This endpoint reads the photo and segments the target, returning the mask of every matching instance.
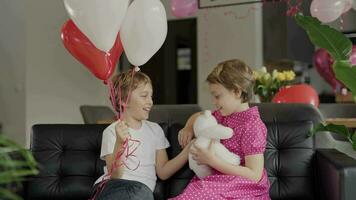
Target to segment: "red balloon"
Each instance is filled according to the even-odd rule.
[[[300,84],[298,85],[294,85],[281,88],[277,93],[272,100],[272,102],[277,103],[300,103],[311,104],[315,106],[316,107],[318,107],[319,103],[319,98],[317,93],[314,88],[306,84]]]
[[[337,80],[333,71],[332,66],[334,62],[334,61],[330,54],[324,49],[320,48],[315,53],[313,59],[313,63],[321,77],[323,77],[326,82],[335,90],[339,90],[343,87],[345,87],[341,82]]]
[[[107,80],[112,74],[115,70],[115,67],[118,61],[118,59],[121,55],[123,51],[122,42],[121,44],[120,34],[118,34],[114,45],[109,52],[104,52],[96,48],[92,42],[79,30],[72,20],[68,20],[63,26],[61,32],[61,38],[64,45],[67,50],[78,60],[84,65],[98,78],[102,80]]]

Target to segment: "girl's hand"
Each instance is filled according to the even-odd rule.
[[[192,139],[194,135],[193,130],[194,129],[187,127],[185,127],[179,131],[178,136],[178,141],[182,148],[186,147]]]
[[[129,130],[129,128],[126,122],[125,121],[121,121],[119,120],[117,124],[115,126],[116,137],[118,141],[118,142],[123,143],[124,143],[125,140],[130,137]]]
[[[209,166],[216,161],[216,157],[214,153],[212,148],[212,144],[215,143],[215,140],[211,140],[211,141],[208,148],[207,149],[203,149],[199,147],[194,144],[193,145],[190,152],[192,154],[192,158],[196,161],[198,165],[204,164]]]

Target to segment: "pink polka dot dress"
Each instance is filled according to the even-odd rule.
[[[195,176],[184,190],[183,193],[171,199],[172,200],[231,200],[235,199],[242,200],[270,200],[269,193],[269,189],[270,185],[267,174],[264,168],[262,177],[260,181],[256,182],[240,176],[225,175],[215,170],[213,174],[203,179],[200,179]],[[222,116],[219,111],[212,112],[219,124],[232,128],[235,132],[231,138],[220,141],[230,151],[240,156],[241,160],[241,166],[245,166],[245,162],[244,157],[250,155],[259,154],[263,154],[265,150],[267,130],[260,117],[257,107],[252,107],[245,111],[241,112],[237,112],[227,116]]]

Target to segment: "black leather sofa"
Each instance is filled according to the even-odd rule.
[[[307,137],[308,130],[321,121],[321,114],[312,106],[299,104],[258,104],[261,116],[268,129],[268,143],[265,155],[265,164],[271,183],[270,195],[272,199],[318,199],[347,200],[356,199],[356,189],[354,189],[356,181],[356,161],[349,157],[333,149],[315,149],[315,139]],[[25,183],[23,198],[30,199],[53,200],[57,199],[70,200],[89,199],[92,185],[102,173],[104,162],[99,159],[102,131],[108,125],[82,124],[40,124],[33,126],[31,140],[31,150],[40,165],[40,174]],[[150,119],[160,123],[166,134],[172,146],[167,150],[170,157],[174,156],[181,150],[177,141],[177,133],[189,115],[201,109],[194,105],[163,105],[155,106],[151,113]],[[167,181],[158,181],[155,191],[155,199],[166,199],[180,193],[194,174],[186,166]]]

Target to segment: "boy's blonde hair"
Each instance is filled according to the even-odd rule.
[[[141,84],[151,84],[152,86],[151,80],[146,74],[140,71],[134,73],[132,76],[133,70],[128,70],[128,71],[118,74],[117,74],[112,77],[112,81],[115,92],[115,96],[116,108],[119,113],[119,98],[118,93],[120,89],[121,93],[121,100],[123,103],[127,101],[126,100],[128,96],[130,91],[132,92],[134,90]]]
[[[243,103],[248,102],[252,97],[253,93],[254,83],[253,72],[251,68],[242,61],[237,59],[232,59],[219,63],[208,76],[206,80],[209,84],[220,84],[229,90],[241,92],[241,99]]]

